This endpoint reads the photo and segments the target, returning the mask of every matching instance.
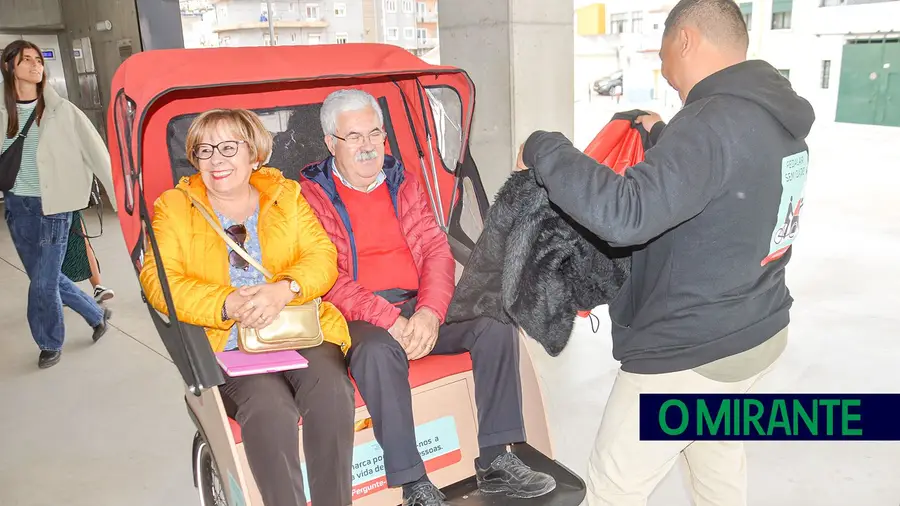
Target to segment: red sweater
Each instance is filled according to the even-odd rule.
[[[418,289],[419,281],[415,262],[401,230],[389,193],[387,184],[383,183],[372,192],[367,193],[349,188],[338,181],[335,187],[348,212],[356,245],[357,256],[358,284],[372,292],[396,288],[411,290]]]
[[[439,227],[433,213],[427,196],[413,174],[401,174],[404,169],[400,163],[386,156],[385,171],[388,176],[384,186],[396,185],[400,230],[405,239],[419,274],[417,308],[427,307],[435,312],[442,324],[454,292],[456,264],[445,233]],[[350,235],[331,197],[341,183],[328,175],[330,158],[303,169],[300,180],[303,193],[337,249],[339,276],[333,287],[323,298],[337,306],[347,321],[362,320],[383,328],[390,328],[400,314],[399,308],[365,288],[352,277],[355,259],[350,244]]]

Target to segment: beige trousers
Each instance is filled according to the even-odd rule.
[[[649,496],[679,458],[683,456],[694,506],[747,506],[747,483],[746,458],[743,443],[731,441],[639,441],[639,393],[716,393],[725,394],[750,392],[761,378],[777,364],[777,360],[760,373],[742,381],[730,382],[715,381],[691,370],[655,375],[630,373],[620,370],[613,386],[595,442],[588,468],[587,506],[646,506]]]

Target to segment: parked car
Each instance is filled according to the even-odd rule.
[[[599,95],[610,96],[621,94],[623,83],[623,72],[620,70],[608,76],[596,80],[593,84],[593,91]]]

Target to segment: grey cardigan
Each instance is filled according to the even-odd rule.
[[[48,215],[78,210],[87,207],[94,174],[105,189],[114,209],[116,205],[109,152],[105,143],[85,114],[72,103],[62,98],[49,84],[43,91],[45,109],[40,125],[40,133],[37,154],[37,166],[40,180],[43,214]],[[0,132],[5,135],[8,117],[2,87],[0,87]]]

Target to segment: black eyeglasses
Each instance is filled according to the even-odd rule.
[[[212,157],[216,149],[222,154],[222,156],[230,158],[236,155],[239,149],[239,145],[247,142],[230,140],[221,142],[215,145],[206,143],[197,144],[194,148],[193,153],[196,158],[201,159],[208,159]]]
[[[236,224],[225,229],[226,234],[241,247],[243,248],[247,235],[247,231],[245,226],[241,224]],[[250,267],[248,261],[235,251],[229,251],[229,261],[232,266],[239,269],[247,270]]]

